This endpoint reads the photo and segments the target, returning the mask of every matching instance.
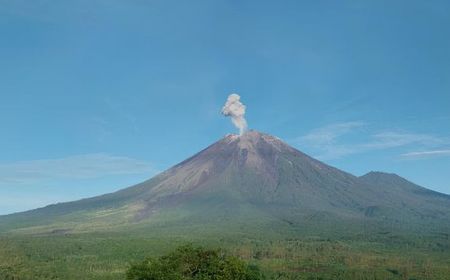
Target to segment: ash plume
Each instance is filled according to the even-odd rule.
[[[245,117],[244,117],[246,109],[246,106],[240,102],[240,97],[238,94],[234,93],[229,95],[225,104],[221,112],[224,116],[230,116],[232,120],[232,122],[239,130],[239,134],[241,135],[246,131],[247,127],[247,123]]]

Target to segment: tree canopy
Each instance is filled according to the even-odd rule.
[[[206,280],[256,280],[263,279],[262,275],[257,266],[247,264],[243,261],[233,256],[226,255],[223,251],[206,249],[201,247],[195,247],[191,245],[186,245],[178,248],[167,255],[156,258],[147,258],[142,262],[131,265],[127,272],[127,280],[183,280],[187,279]]]

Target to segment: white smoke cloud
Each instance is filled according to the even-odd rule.
[[[240,102],[240,96],[234,93],[229,95],[225,104],[221,111],[223,115],[227,116],[231,116],[232,122],[239,130],[241,136],[246,130],[247,128],[247,123],[244,116],[246,110],[246,106]]]

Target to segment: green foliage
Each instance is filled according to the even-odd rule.
[[[170,233],[145,230],[140,236],[121,233],[97,233],[37,236],[0,236],[0,279],[40,280],[45,279],[124,280],[130,263],[141,262],[149,255],[158,260],[158,256],[167,255],[181,245],[192,242],[196,246],[204,246],[208,248],[223,248],[228,256],[235,256],[247,262],[256,264],[267,279],[278,280],[337,279],[353,280],[370,279],[396,280],[407,279],[421,279],[448,280],[450,273],[450,240],[446,235],[426,236],[395,236],[391,234],[374,234],[350,238],[323,238],[312,236],[300,236],[296,238],[285,238],[279,237],[268,239],[251,236],[244,236],[240,234],[233,236],[217,234],[208,237],[204,234],[189,234],[186,230]]]
[[[228,256],[223,252],[219,250],[210,250],[190,245],[186,245],[178,248],[173,252],[167,255],[157,258],[148,258],[142,262],[132,265],[127,272],[127,280],[181,280],[186,279],[209,280],[255,280],[262,279],[262,275],[259,271],[258,267],[248,265],[240,259],[232,256]]]

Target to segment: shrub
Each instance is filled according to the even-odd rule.
[[[220,250],[210,250],[190,245],[186,245],[178,248],[173,252],[167,255],[157,258],[146,258],[143,262],[132,265],[127,272],[127,280],[182,280],[186,279],[207,280],[256,280],[263,279],[262,275],[257,266],[251,265],[247,265],[244,261],[232,256],[228,256]]]

